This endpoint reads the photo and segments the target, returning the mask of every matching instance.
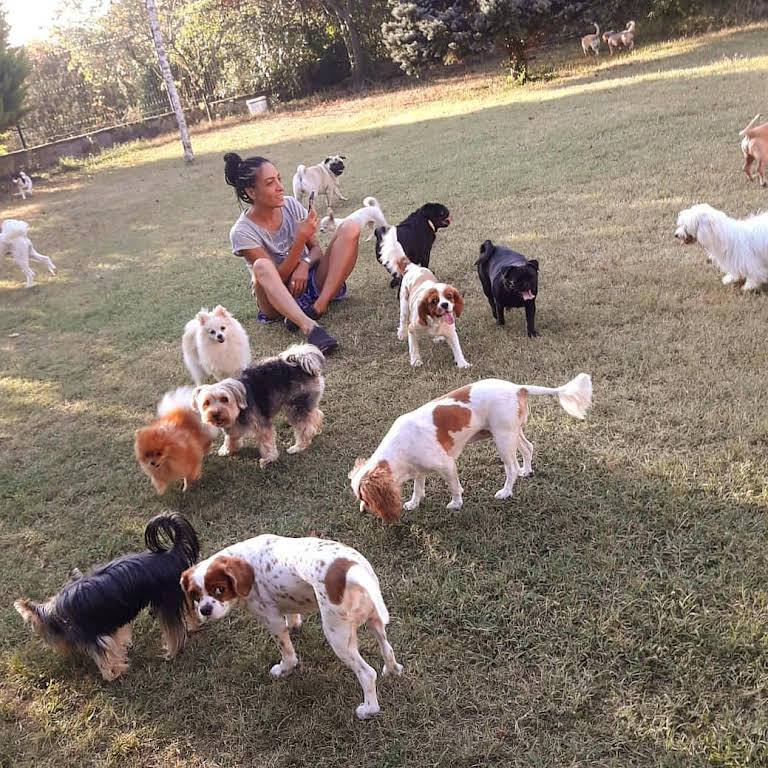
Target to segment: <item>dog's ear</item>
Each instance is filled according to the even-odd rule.
[[[222,317],[226,317],[229,313],[223,306],[219,304],[213,309],[212,314],[216,316]]]
[[[328,163],[330,162],[332,158],[330,157],[326,157],[324,161],[324,163]]]
[[[480,252],[481,256],[490,255],[494,248],[494,243],[490,240],[485,240],[480,247]]]
[[[395,485],[391,469],[388,462],[380,461],[376,466],[364,475],[359,484],[359,497],[362,505],[387,522],[396,522],[400,519],[402,507],[402,501],[399,487]]]
[[[224,572],[231,581],[234,593],[239,597],[245,597],[251,592],[255,580],[254,569],[245,559],[237,557],[227,557],[222,559],[226,561],[223,565]]]
[[[200,324],[204,326],[209,317],[209,314],[207,308],[201,308],[196,317]]]
[[[205,387],[205,385],[201,386],[197,386],[192,392],[191,407],[194,412],[200,413],[200,410],[198,400],[199,395]]]
[[[342,155],[339,155],[338,157],[343,160],[346,160],[346,156]]]
[[[218,386],[223,388],[230,392],[239,408],[241,410],[245,409],[247,404],[246,393],[245,387],[238,379],[229,378],[219,382]]]
[[[454,310],[456,317],[460,317],[463,311],[464,305],[464,301],[462,295],[453,287],[453,296]]]
[[[538,260],[534,259],[528,261],[528,264],[531,266],[538,272],[539,268],[539,264]]]

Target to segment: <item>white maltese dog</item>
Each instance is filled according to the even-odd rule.
[[[196,316],[186,324],[182,340],[182,349],[184,362],[196,384],[200,385],[210,375],[217,381],[237,377],[250,362],[251,356],[248,336],[240,323],[221,305],[217,305],[211,312],[204,308]]]
[[[26,287],[29,288],[33,285],[35,273],[29,266],[29,259],[45,264],[52,275],[56,275],[56,267],[50,258],[37,252],[28,236],[29,224],[22,220],[4,220],[0,232],[0,254],[12,256],[13,260],[26,276]]]
[[[697,242],[705,248],[711,261],[724,273],[723,284],[744,281],[743,291],[757,290],[768,281],[768,213],[761,213],[745,219],[734,219],[707,204],[698,204],[679,213],[674,236],[684,245]]]

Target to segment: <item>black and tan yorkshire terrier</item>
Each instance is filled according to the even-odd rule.
[[[128,670],[127,650],[131,642],[131,624],[143,608],[150,606],[160,623],[164,639],[165,659],[172,659],[184,646],[188,630],[198,629],[198,621],[194,611],[189,611],[180,584],[181,574],[198,561],[199,541],[190,523],[181,514],[157,515],[147,525],[144,534],[147,551],[122,556],[83,575],[76,568],[71,574],[70,580],[58,594],[40,605],[24,598],[14,602],[15,609],[42,639],[55,650],[61,652],[80,650],[92,658],[105,680],[114,680]]]

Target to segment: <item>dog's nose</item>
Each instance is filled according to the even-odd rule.
[[[204,604],[199,608],[200,614],[207,617],[211,615],[213,608],[212,604]]]
[[[443,309],[446,310],[449,308],[449,303],[446,301],[442,301],[439,306]]]
[[[224,336],[221,334],[217,334],[217,337],[216,337],[219,342],[222,343],[224,342]]]

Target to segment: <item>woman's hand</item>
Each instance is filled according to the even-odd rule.
[[[305,243],[312,238],[313,238],[316,232],[318,224],[318,219],[314,208],[311,208],[308,213],[307,217],[297,224],[297,235]]]
[[[300,261],[298,265],[290,277],[288,283],[288,289],[293,297],[297,298],[303,294],[306,289],[308,281],[309,265],[305,261]]]

